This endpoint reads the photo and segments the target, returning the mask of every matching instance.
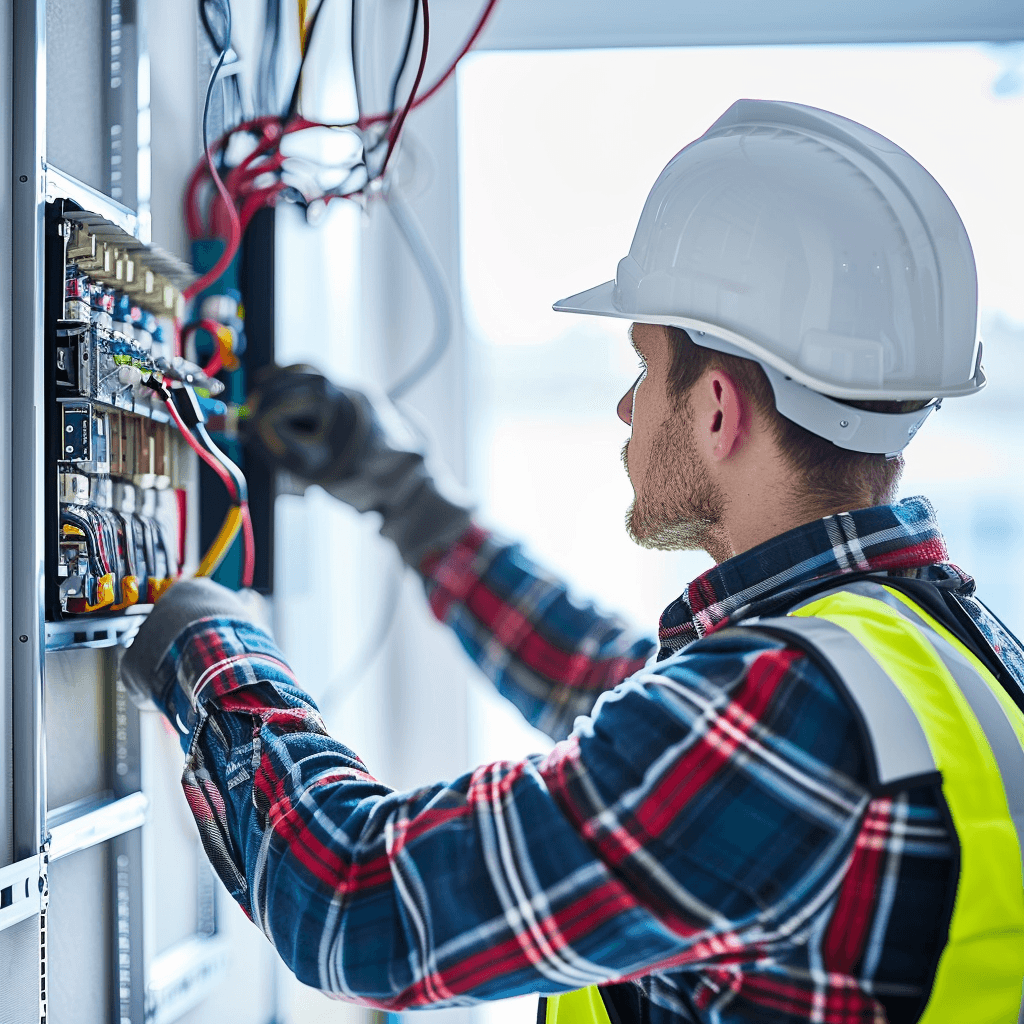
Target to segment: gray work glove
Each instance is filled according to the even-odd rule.
[[[119,668],[120,679],[131,697],[141,709],[160,709],[184,731],[194,704],[194,681],[174,670],[159,677],[157,671],[168,651],[184,631],[195,622],[214,617],[249,623],[260,616],[251,598],[224,587],[207,578],[179,580],[162,596],[141,626],[132,644],[122,657]]]
[[[454,487],[429,470],[424,446],[393,405],[382,397],[372,400],[359,390],[337,386],[308,366],[293,366],[275,370],[250,393],[250,415],[246,422],[246,439],[268,463],[306,483],[316,484],[361,512],[376,511],[384,517],[380,532],[395,543],[406,563],[417,569],[427,553],[446,548],[462,534],[470,522],[470,509]]]

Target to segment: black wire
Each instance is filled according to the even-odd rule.
[[[151,576],[155,578],[158,576],[154,541],[153,539],[152,524],[148,517],[144,517],[140,513],[136,513],[137,520],[142,531],[144,549],[147,567],[147,576]]]
[[[199,441],[202,446],[226,470],[234,485],[234,499],[239,504],[246,502],[248,497],[247,482],[244,475],[237,465],[216,445],[206,428],[194,389],[186,384],[175,392],[174,405],[181,416],[184,424]]]
[[[376,156],[383,147],[388,144],[388,132],[397,109],[397,98],[401,80],[407,70],[419,15],[420,5],[419,0],[412,0],[412,4],[409,21],[401,55],[390,86],[389,95],[387,120],[382,129],[380,137],[368,148],[367,152],[370,157]],[[367,168],[368,177],[371,176]]]
[[[154,519],[153,521],[160,548],[163,554],[165,572],[164,579],[170,578],[172,573],[171,564],[171,558],[164,530],[162,524],[159,519]]]
[[[305,48],[301,59],[289,103],[285,113],[285,120],[291,120],[297,114],[300,95],[303,70],[310,53],[315,30],[320,16],[327,0],[321,0],[310,19],[305,34]]]
[[[397,98],[400,82],[408,66],[420,8],[419,0],[412,0],[412,4],[408,26],[403,49],[391,85],[388,104],[389,120],[394,116],[397,108]]]
[[[61,523],[65,522],[81,531],[85,539],[88,557],[94,576],[100,576],[105,575],[98,554],[98,548],[91,523],[85,518],[80,517],[66,508],[60,512]]]
[[[230,47],[232,24],[230,0],[216,0],[221,4],[225,20],[224,37],[219,50],[219,55],[210,77],[205,97],[202,122],[202,127],[204,154],[209,152],[209,115],[213,92]],[[200,11],[206,30],[210,33],[210,29],[206,13],[206,8],[210,0],[200,0]],[[210,38],[214,38],[211,33]]]
[[[351,0],[350,25],[350,55],[357,114],[356,120],[361,121],[363,110],[358,58],[359,48],[358,13],[358,0]]]
[[[117,576],[121,576],[121,569],[124,564],[124,560],[118,538],[118,534],[112,512],[108,509],[98,509],[96,513],[101,524],[113,555],[113,568]]]
[[[200,15],[204,30],[212,48],[215,53],[230,46],[230,11],[225,9],[225,0],[200,0]],[[221,27],[224,29],[226,38],[220,39],[209,19],[208,9],[212,1],[220,5],[220,12],[224,18],[225,24]]]
[[[139,574],[137,570],[137,553],[134,532],[125,513],[120,512],[116,514],[120,522],[124,539],[125,561],[128,574],[138,578]]]
[[[198,423],[193,432],[199,439],[205,449],[221,464],[231,477],[235,485],[236,491],[235,500],[240,504],[247,502],[248,498],[247,487],[247,481],[239,468],[215,443],[203,423]]]
[[[264,24],[264,36],[259,59],[256,104],[258,114],[268,114],[276,109],[278,86],[277,78],[280,37],[280,0],[266,0]]]

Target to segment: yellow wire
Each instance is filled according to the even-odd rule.
[[[212,575],[220,565],[238,534],[241,527],[241,509],[237,506],[231,506],[228,510],[217,536],[212,543],[204,556],[196,573],[197,577]]]
[[[306,48],[306,26],[307,0],[298,0],[298,15],[299,37],[300,52],[304,57]]]
[[[234,371],[240,368],[240,362],[234,354],[233,344],[234,340],[233,330],[225,325],[219,325],[216,334],[223,367],[229,371]]]

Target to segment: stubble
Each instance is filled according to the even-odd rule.
[[[626,529],[631,539],[643,548],[668,551],[689,550],[708,550],[716,547],[716,533],[724,514],[723,496],[697,453],[693,441],[692,418],[688,405],[682,402],[677,413],[662,424],[653,443],[643,480],[634,488],[636,496],[626,512]],[[628,441],[622,451],[622,459],[628,474]]]

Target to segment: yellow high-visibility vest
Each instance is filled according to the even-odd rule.
[[[939,778],[960,847],[959,875],[949,932],[919,1024],[1012,1024],[1023,1019],[1024,959],[1024,715],[986,666],[957,637],[913,600],[881,580],[852,582],[797,606],[787,616],[751,620],[745,625],[795,642],[842,684],[863,723],[872,751],[877,788],[892,791],[932,778]],[[597,986],[547,998],[546,1024],[611,1024]]]

